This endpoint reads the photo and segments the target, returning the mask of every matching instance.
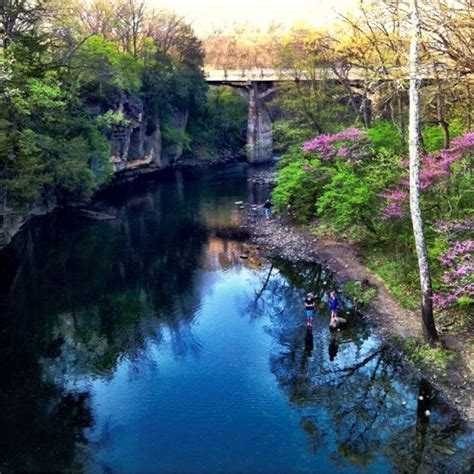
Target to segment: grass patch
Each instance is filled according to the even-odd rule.
[[[433,347],[421,341],[410,338],[402,339],[402,347],[410,363],[416,366],[425,368],[427,370],[438,375],[442,380],[446,380],[447,374],[446,372],[450,363],[456,358],[456,352],[440,346]]]
[[[415,310],[419,308],[420,302],[420,292],[418,286],[418,276],[416,266],[399,255],[390,253],[380,249],[366,248],[364,252],[364,260],[367,267],[372,271],[382,278],[389,290],[400,304],[409,309]]]
[[[357,307],[361,307],[366,305],[376,297],[378,292],[377,288],[367,283],[369,282],[352,281],[348,281],[344,286],[343,290],[345,294],[349,296],[354,302]]]

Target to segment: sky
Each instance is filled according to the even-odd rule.
[[[337,16],[337,12],[346,12],[357,3],[357,0],[218,0],[149,0],[150,4],[160,9],[167,9],[172,10],[185,17],[192,22],[198,34],[204,34],[212,31],[215,26],[229,25],[234,22],[241,23],[246,22],[264,28],[274,20],[287,26],[297,22],[306,22],[316,26],[329,26]]]

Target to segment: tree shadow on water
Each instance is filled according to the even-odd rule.
[[[333,332],[328,330],[325,305],[320,305],[316,310],[312,328],[306,328],[303,307],[303,295],[310,290],[319,298],[332,283],[330,276],[321,267],[280,261],[274,261],[261,276],[262,286],[255,290],[256,297],[252,307],[257,315],[267,314],[271,321],[267,331],[277,343],[270,359],[271,370],[290,401],[301,413],[301,428],[306,434],[308,451],[314,457],[323,456],[339,469],[364,469],[375,468],[382,472],[393,471],[411,473],[471,472],[469,446],[473,439],[472,433],[455,412],[451,411],[427,385],[415,375],[389,347],[385,346],[371,333],[370,326],[351,311],[347,330]],[[340,295],[343,311],[349,310],[344,295]]]

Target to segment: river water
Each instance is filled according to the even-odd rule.
[[[243,164],[212,170],[174,173],[120,187],[95,203],[96,209],[117,216],[111,221],[89,222],[62,212],[31,222],[0,260],[1,373],[0,408],[0,470],[191,473],[250,473],[469,472],[473,434],[424,381],[418,379],[380,343],[363,317],[355,313],[343,296],[341,314],[349,319],[348,328],[330,334],[325,303],[318,308],[312,333],[306,329],[301,297],[309,289],[321,297],[332,285],[331,275],[318,265],[294,264],[282,260],[264,261],[251,251],[249,258],[240,258],[249,249],[239,229],[239,210],[236,201],[263,202],[268,190],[251,179],[256,170]]]

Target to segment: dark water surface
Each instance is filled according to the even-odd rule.
[[[407,372],[371,333],[368,323],[345,304],[340,313],[350,319],[347,330],[329,334],[326,306],[319,308],[312,333],[306,330],[301,296],[309,289],[320,295],[331,286],[331,276],[317,265],[259,261],[258,257],[240,259],[246,244],[239,239],[237,201],[263,202],[267,190],[249,181],[254,169],[243,165],[197,173],[179,172],[119,189],[95,205],[97,209],[117,216],[115,220],[91,223],[62,213],[35,221],[16,238],[11,249],[0,259],[0,347],[1,365],[0,416],[0,470],[192,473],[248,473],[469,472],[473,435],[424,382]]]

